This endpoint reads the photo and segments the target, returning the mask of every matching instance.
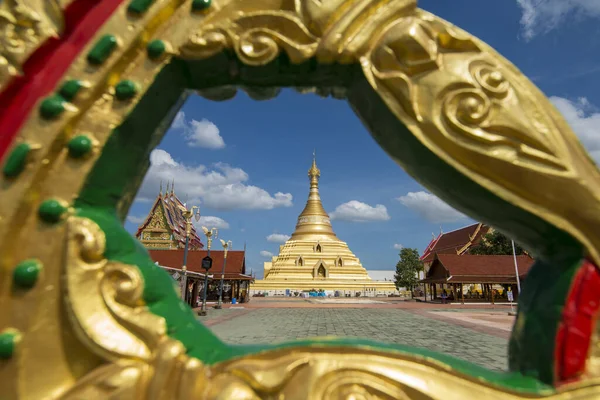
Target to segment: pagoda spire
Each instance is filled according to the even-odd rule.
[[[161,179],[160,184],[159,197],[163,196],[162,195],[163,187],[163,183]]]
[[[319,185],[320,171],[317,166],[316,159],[316,152],[313,150],[313,159],[311,167],[308,172],[310,184],[309,196],[305,208],[299,216],[295,231],[292,235],[292,240],[317,240],[321,239],[338,240],[332,228],[329,216],[325,210],[322,204],[319,192]]]
[[[171,195],[174,195],[174,188],[175,184],[174,181],[174,177],[172,180],[171,191]]]
[[[169,183],[168,181],[167,184],[165,195],[168,195],[169,193],[170,188]]]

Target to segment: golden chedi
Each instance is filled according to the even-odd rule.
[[[370,278],[367,271],[345,243],[338,238],[333,230],[329,216],[322,205],[319,190],[320,171],[317,167],[315,157],[308,173],[310,184],[310,191],[306,206],[299,216],[295,230],[290,239],[280,247],[279,254],[264,264],[264,279],[255,281],[251,286],[251,293],[267,292],[271,294],[280,294],[288,288],[291,292],[315,289],[330,292],[339,291],[354,296],[358,291],[363,295],[389,294],[397,291],[392,281],[375,281]]]

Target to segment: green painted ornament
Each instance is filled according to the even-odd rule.
[[[142,14],[147,11],[154,1],[155,0],[133,0],[129,3],[128,7],[128,11],[131,13],[136,14]]]
[[[74,158],[80,158],[84,156],[90,152],[93,148],[93,144],[92,140],[89,136],[85,135],[78,135],[69,140],[67,147],[68,147],[69,155]]]
[[[9,359],[13,356],[15,349],[17,343],[19,339],[19,335],[18,331],[6,330],[0,334],[0,359]]]
[[[65,99],[58,95],[53,95],[43,100],[40,106],[40,115],[45,119],[53,119],[57,117],[64,112],[65,108],[64,103],[65,103]]]
[[[124,80],[120,82],[115,86],[115,97],[119,100],[124,101],[122,100],[127,100],[133,98],[137,94],[138,90],[138,86],[133,81],[129,80]]]
[[[31,150],[31,146],[27,143],[20,143],[12,150],[7,159],[3,167],[3,173],[5,177],[10,178],[16,177],[18,175],[24,170],[27,161],[27,157]]]
[[[88,62],[94,65],[100,65],[104,63],[110,56],[117,47],[118,43],[117,37],[108,33],[98,40],[94,46],[90,51],[87,56]]]
[[[164,41],[160,40],[154,40],[150,42],[149,42],[147,46],[147,53],[149,58],[154,60],[159,58],[165,53],[166,49],[166,45]]]
[[[67,206],[65,206],[63,202],[55,199],[50,199],[43,202],[40,206],[38,210],[38,214],[41,219],[46,222],[51,223],[55,223],[60,221],[63,215],[67,210]]]
[[[211,5],[211,0],[193,0],[192,5],[192,10],[197,11],[202,11],[208,9]]]
[[[40,261],[35,259],[32,259],[23,261],[17,265],[13,272],[13,281],[15,285],[25,289],[29,289],[33,287],[38,280],[39,274],[42,268],[42,265]]]

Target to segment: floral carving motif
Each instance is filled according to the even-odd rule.
[[[47,39],[60,33],[63,24],[61,6],[56,0],[33,1],[19,0],[6,0],[0,3],[0,90],[6,85],[10,78],[20,73],[23,64],[34,50]]]
[[[180,50],[182,57],[197,57],[204,58],[209,57],[227,48],[233,48],[240,60],[249,65],[263,65],[275,59],[283,48],[293,63],[300,63],[313,55],[317,47],[318,41],[308,30],[299,18],[290,13],[284,13],[277,11],[265,11],[258,13],[251,13],[236,17],[235,14],[215,25],[209,25],[191,35],[190,39]]]

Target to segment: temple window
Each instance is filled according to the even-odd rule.
[[[304,266],[304,262],[302,257],[299,257],[297,261],[297,265],[300,266]]]
[[[338,257],[337,264],[337,266],[342,267],[343,265],[343,261],[341,257]]]
[[[319,278],[325,278],[326,276],[326,271],[325,269],[322,265],[318,268],[318,272],[317,273]]]
[[[322,248],[320,244],[317,244],[315,248],[315,251],[320,253],[321,251],[322,253]]]

